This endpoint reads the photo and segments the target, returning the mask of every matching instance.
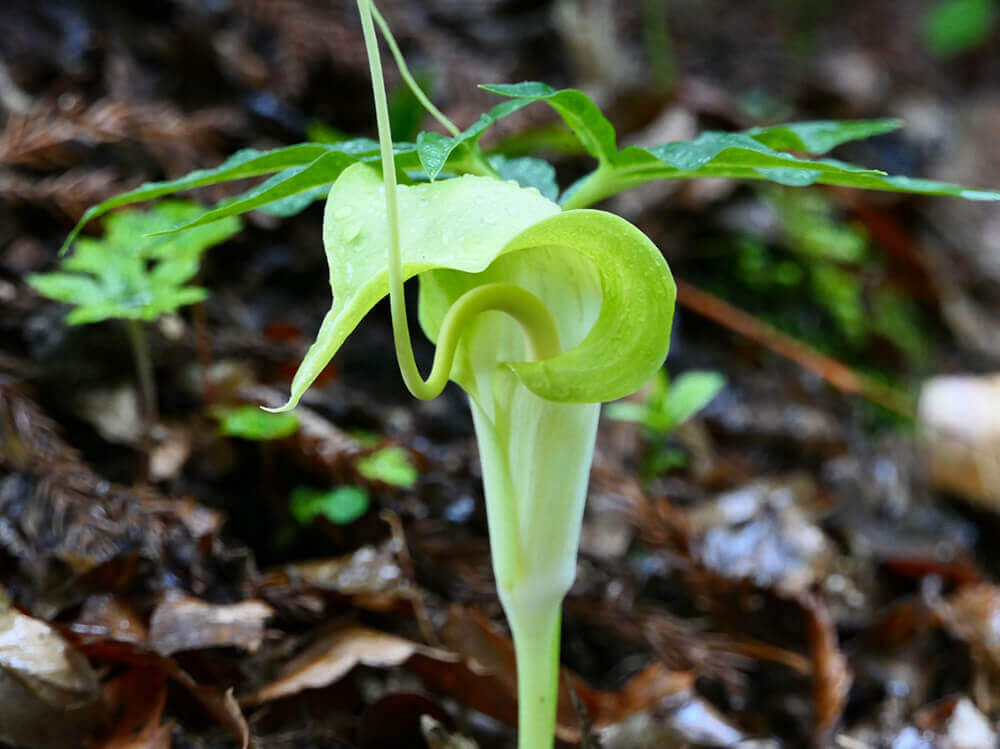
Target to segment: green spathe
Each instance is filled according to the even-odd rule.
[[[645,235],[615,215],[589,210],[563,212],[536,190],[488,178],[467,176],[438,182],[397,188],[404,279],[420,274],[435,301],[425,301],[421,292],[421,323],[433,341],[447,309],[464,290],[494,281],[521,285],[543,301],[559,327],[564,353],[543,361],[527,362],[526,356],[497,360],[492,365],[507,364],[533,393],[548,400],[566,402],[596,402],[612,400],[634,391],[661,365],[668,349],[675,288],[663,257]],[[282,409],[292,408],[368,311],[388,293],[387,228],[382,179],[370,166],[359,164],[348,167],[332,186],[325,213],[324,236],[334,303],[293,381],[290,400]],[[590,325],[578,335],[565,337],[562,305],[578,292],[572,279],[582,274],[591,280]],[[556,285],[574,288],[557,299],[532,284],[554,277],[564,278]],[[454,370],[469,372],[460,347]],[[502,313],[485,313],[482,318],[498,317]]]

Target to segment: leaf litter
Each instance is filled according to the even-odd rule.
[[[53,320],[19,285],[23,258],[52,252],[84,208],[139,180],[217,162],[231,141],[262,149],[301,138],[305,111],[361,132],[369,120],[355,102],[364,64],[353,26],[331,5],[292,0],[209,8],[151,34],[143,10],[111,9],[118,26],[73,9],[74,26],[18,3],[6,14],[23,33],[3,35],[4,68],[21,105],[1,112],[0,237],[0,253],[0,580],[11,599],[0,619],[21,634],[0,648],[2,740],[114,748],[249,744],[252,726],[262,744],[292,736],[319,746],[377,746],[377,725],[408,714],[407,739],[450,747],[509,745],[514,712],[512,648],[498,616],[468,428],[451,403],[406,412],[386,355],[386,328],[374,322],[327,378],[330,393],[300,410],[300,431],[264,450],[210,433],[199,413],[202,389],[188,387],[194,345],[161,341],[157,362],[167,410],[184,427],[191,449],[154,488],[131,486],[131,447],[107,443],[73,412],[67,397],[87,371],[103,387],[127,367],[110,356],[94,366],[88,340],[53,332]],[[736,338],[741,319],[693,302],[670,363],[679,372],[711,368],[724,372],[730,385],[699,419],[660,442],[605,424],[586,524],[593,530],[565,616],[560,735],[588,747],[692,745],[982,746],[997,741],[996,525],[989,506],[969,506],[931,491],[912,441],[869,438],[870,413],[774,356],[785,344],[771,334]],[[251,217],[251,240],[207,261],[209,353],[250,373],[218,387],[225,403],[277,405],[283,398],[282,367],[298,357],[326,302],[325,271],[310,244],[318,225],[307,211],[305,229],[275,230],[265,217]],[[981,371],[990,340],[992,273],[985,247],[991,214],[940,201],[907,208],[833,190],[829,199],[893,249],[889,284],[920,271],[927,306],[939,310],[948,355]],[[489,4],[490,24],[447,1],[400,10],[402,40],[437,62],[441,99],[464,124],[464,92],[480,80],[552,79],[551,64],[530,53],[543,33],[581,50],[580,27],[563,21],[552,27],[500,3]],[[853,112],[870,95],[769,68],[775,36],[750,31],[789,23],[772,9],[689,10],[680,4],[671,18],[683,60],[687,46],[737,38],[730,60],[746,81],[770,81]],[[672,209],[636,202],[636,216],[696,290],[715,290],[684,247],[704,247],[712,220],[748,193],[683,185]],[[724,60],[707,59],[679,81],[671,105],[688,118],[743,131],[758,123],[727,90]],[[393,512],[398,530],[369,513],[345,525],[289,526],[288,496],[299,482],[328,489],[364,484],[375,510]],[[640,104],[627,78],[599,66],[591,71],[616,124],[653,122],[658,104]],[[421,474],[412,488],[365,479],[356,466],[375,446],[403,446]],[[957,159],[940,177],[988,185],[996,146],[981,134],[973,143],[987,156]],[[537,104],[503,120],[483,143],[526,136],[549,115]],[[884,63],[879,45],[845,54],[817,32],[818,60],[844,59],[857,69]],[[689,463],[636,480],[647,452],[680,448]],[[957,102],[962,133],[990,132],[991,104]],[[925,153],[928,145],[905,134],[884,136],[869,146],[887,157]],[[206,62],[212,97],[178,92],[165,79],[194,80],[187,57]],[[957,494],[984,495],[977,473],[942,470],[936,480]],[[638,15],[625,11],[606,30],[613,47],[627,50]],[[809,354],[821,377],[855,387],[851,372]],[[317,96],[308,82],[333,70],[350,84]],[[75,345],[55,367],[45,353],[56,337]],[[923,111],[930,131],[944,109],[931,101]],[[572,155],[558,161],[559,174],[580,172]],[[865,4],[844,3],[845,18],[855,20]],[[863,25],[900,35],[905,23]],[[241,81],[240,94],[217,85],[219,77]],[[949,248],[962,252],[963,263],[943,262]],[[115,43],[88,46],[101,33]]]

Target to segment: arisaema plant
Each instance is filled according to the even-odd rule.
[[[287,216],[325,196],[324,238],[334,302],[292,383],[290,400],[278,410],[291,409],[370,309],[388,294],[398,363],[406,386],[419,398],[435,398],[450,379],[467,393],[479,442],[495,578],[517,650],[520,748],[541,749],[552,746],[555,720],[561,603],[572,582],[600,404],[633,393],[660,368],[667,353],[675,294],[673,279],[659,251],[642,232],[618,216],[587,207],[615,193],[654,180],[717,177],[765,180],[793,186],[824,184],[990,200],[1000,200],[1000,193],[886,174],[820,156],[842,143],[890,131],[900,125],[892,120],[799,123],[735,133],[706,132],[693,141],[618,149],[613,127],[586,94],[533,82],[483,87],[507,99],[460,131],[428,101],[413,81],[388,28],[369,0],[358,1],[370,63],[379,140],[357,139],[336,143],[304,143],[265,152],[242,150],[217,167],[171,181],[149,184],[89,209],[81,224],[118,206],[220,182],[271,174],[271,178],[174,229],[181,231],[259,208]],[[551,165],[539,159],[487,157],[478,144],[483,133],[498,120],[533,102],[544,102],[556,111],[597,164],[595,170],[560,194]],[[447,133],[423,132],[414,143],[392,143],[375,26],[379,26],[406,82]],[[404,280],[419,277],[419,323],[436,348],[432,369],[425,380],[415,364],[403,297]]]

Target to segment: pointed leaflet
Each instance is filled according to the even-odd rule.
[[[847,121],[812,121],[753,128],[744,132],[761,143],[776,150],[793,151],[802,151],[812,154],[824,154],[836,147],[847,142],[864,139],[894,131],[902,127],[903,122],[897,119],[886,118],[882,119]]]
[[[474,146],[488,127],[500,119],[530,103],[530,100],[505,102],[494,107],[487,113],[482,114],[476,122],[464,131],[453,137],[446,136],[432,131],[420,133],[417,138],[416,148],[421,165],[431,180],[435,180],[449,159],[458,148]]]
[[[165,195],[221,183],[281,172],[269,181],[217,207],[213,220],[276,204],[278,215],[285,215],[305,206],[301,194],[322,185],[331,183],[343,168],[351,163],[377,159],[378,143],[366,138],[358,138],[335,144],[303,143],[263,152],[252,149],[240,150],[215,168],[194,171],[178,179],[149,183],[109,199],[88,209],[64,242],[60,254],[67,250],[87,223],[117,207],[152,200]],[[394,150],[403,158],[398,166],[409,169],[417,163],[412,143],[395,144]],[[325,183],[316,180],[319,176],[325,178]],[[199,219],[198,225],[207,222]]]
[[[496,84],[479,86],[484,90],[501,95],[511,97],[525,104],[537,101],[543,101],[550,105],[561,116],[589,153],[603,164],[612,161],[617,150],[615,130],[598,106],[586,94],[574,89],[557,90],[546,84],[538,82],[523,82],[516,84]]]
[[[61,250],[62,253],[70,246],[84,226],[90,221],[119,206],[151,200],[168,194],[224,182],[273,173],[292,166],[308,164],[330,149],[328,145],[305,143],[266,152],[249,149],[238,151],[216,168],[194,171],[176,180],[148,183],[134,190],[120,194],[88,209],[66,239]]]
[[[689,142],[673,142],[650,147],[629,147],[617,153],[612,166],[599,168],[570,187],[560,199],[565,207],[586,206],[626,189],[655,180],[713,177],[770,181],[793,186],[823,184],[890,191],[960,197],[973,200],[1000,200],[1000,192],[965,188],[958,185],[899,176],[889,176],[880,171],[866,169],[833,159],[805,159],[772,149],[745,133],[706,132]]]
[[[536,187],[545,198],[555,201],[558,197],[559,191],[555,168],[548,162],[542,159],[530,157],[523,157],[509,158],[499,154],[495,154],[488,157],[488,162],[497,172],[501,179],[512,179],[523,187]]]
[[[222,203],[192,220],[158,233],[165,234],[187,230],[229,217],[239,215],[258,208],[302,194],[333,182],[345,168],[358,161],[355,157],[335,151],[323,154],[306,166],[294,167],[283,171],[247,192],[231,200]]]
[[[666,356],[674,287],[662,256],[643,234],[620,218],[593,211],[565,213],[536,191],[487,178],[467,176],[441,182],[398,188],[404,278],[441,268],[468,273],[483,272],[501,255],[550,247],[564,249],[564,260],[577,254],[580,262],[597,268],[604,296],[597,323],[579,345],[548,361],[511,364],[525,384],[544,399],[573,401],[597,401],[616,398],[639,387]],[[387,231],[381,179],[369,166],[355,165],[344,171],[331,190],[324,228],[324,240],[330,265],[334,303],[292,383],[291,397],[285,409],[293,406],[367,312],[388,293],[386,246]],[[637,315],[643,324],[624,326],[620,321]],[[668,310],[654,315],[653,308]]]

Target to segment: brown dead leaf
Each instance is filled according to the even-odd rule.
[[[13,608],[6,598],[0,598],[0,740],[20,746],[59,749],[80,745],[99,720],[102,712],[98,679],[85,658],[46,623],[28,616]]]
[[[167,695],[166,673],[158,669],[138,667],[131,670],[104,685],[104,697],[116,717],[111,734],[88,745],[88,749],[170,749],[173,721],[161,722]]]
[[[117,174],[111,169],[90,170],[86,169],[74,169],[58,175],[42,179],[27,177],[9,172],[0,174],[0,197],[12,201],[35,204],[47,209],[58,208],[57,212],[74,221],[78,220],[87,208],[123,190],[125,186],[118,181]]]
[[[364,546],[345,556],[286,565],[263,576],[258,582],[258,594],[282,607],[312,593],[332,593],[350,597],[355,605],[368,610],[384,612],[396,609],[402,601],[411,601],[415,594],[414,587],[405,576],[397,558],[394,543],[390,540],[376,546]],[[321,602],[315,602],[309,608],[322,607]]]
[[[151,648],[163,655],[170,655],[177,652],[207,648],[232,646],[251,652],[256,652],[264,638],[266,622],[273,616],[274,610],[263,602],[250,600],[228,605],[211,604],[172,590],[153,612],[150,623],[149,642]]]
[[[79,615],[70,627],[76,633],[129,642],[143,643],[147,641],[148,631],[145,622],[126,601],[119,597],[109,594],[91,596],[84,602]]]
[[[424,739],[430,749],[477,749],[478,745],[472,740],[464,736],[448,732],[446,728],[429,715],[423,715],[421,719],[421,731]]]
[[[671,671],[659,663],[653,663],[630,680],[617,692],[595,690],[569,669],[562,669],[557,711],[557,734],[561,740],[579,741],[579,719],[573,703],[573,691],[584,706],[591,721],[597,728],[619,722],[627,715],[648,709],[666,698],[689,690],[695,678],[693,671]],[[509,638],[492,627],[486,619],[476,611],[455,606],[449,610],[449,618],[442,634],[443,641],[466,660],[472,670],[491,677],[502,692],[493,687],[480,698],[486,705],[470,705],[481,711],[512,723],[516,722],[516,663],[513,644]],[[463,699],[469,699],[468,688],[463,694]]]
[[[801,596],[798,600],[804,609],[813,667],[814,722],[813,731],[814,742],[819,746],[824,745],[841,717],[846,706],[848,695],[854,677],[847,664],[847,659],[839,648],[837,633],[827,608],[818,598],[811,596]]]
[[[426,647],[400,637],[358,626],[351,626],[331,632],[319,638],[285,666],[275,680],[240,699],[243,704],[252,706],[295,694],[306,689],[319,688],[336,682],[358,665],[389,667],[402,665],[415,655],[420,654],[433,660],[454,664],[459,661],[459,657],[445,651]]]
[[[188,114],[169,104],[102,99],[88,106],[81,100],[61,96],[57,103],[39,104],[27,113],[16,113],[8,118],[0,135],[0,164],[24,166],[37,169],[58,168],[72,165],[80,159],[78,150],[71,147],[73,143],[91,144],[136,141],[144,144],[156,153],[168,168],[176,169],[179,163],[193,165],[199,146],[204,150],[213,147],[215,130],[235,130],[242,124],[242,117],[236,112],[222,108],[204,110]],[[166,162],[172,157],[173,163]]]
[[[199,683],[173,660],[145,649],[134,643],[83,636],[76,639],[77,648],[92,660],[116,664],[124,664],[134,668],[157,669],[183,687],[209,715],[238,738],[241,749],[250,749],[250,733],[248,725],[235,699],[231,688],[225,691],[215,686]]]
[[[971,691],[977,705],[982,710],[992,713],[1000,702],[1000,630],[1000,588],[986,583],[963,587],[946,600],[932,602],[933,610],[938,619],[951,634],[968,645],[973,666],[973,680]]]
[[[620,722],[607,727],[600,735],[601,746],[605,749],[661,749],[665,747],[707,746],[731,748],[754,746],[754,742],[744,732],[704,699],[695,695],[689,695],[653,710],[646,710],[626,717]],[[762,747],[774,746],[769,742],[762,742]]]
[[[242,705],[251,706],[293,695],[304,690],[324,687],[342,678],[356,666],[387,667],[401,666],[418,675],[431,690],[461,698],[464,705],[512,725],[517,724],[516,676],[513,646],[509,639],[493,630],[486,620],[455,606],[444,636],[458,652],[424,646],[397,636],[353,625],[323,635],[285,666],[273,681],[241,698]],[[562,740],[575,741],[579,739],[578,717],[574,709],[570,689],[575,691],[598,726],[620,721],[623,716],[655,705],[666,696],[675,695],[690,688],[694,677],[692,672],[670,672],[659,664],[653,664],[636,676],[620,692],[603,692],[592,688],[571,672],[564,670],[560,693],[557,734]]]
[[[388,749],[392,747],[422,746],[422,719],[427,718],[442,722],[444,729],[453,728],[453,724],[447,712],[433,697],[425,693],[410,691],[393,691],[366,706],[357,722],[356,741],[359,749]]]

